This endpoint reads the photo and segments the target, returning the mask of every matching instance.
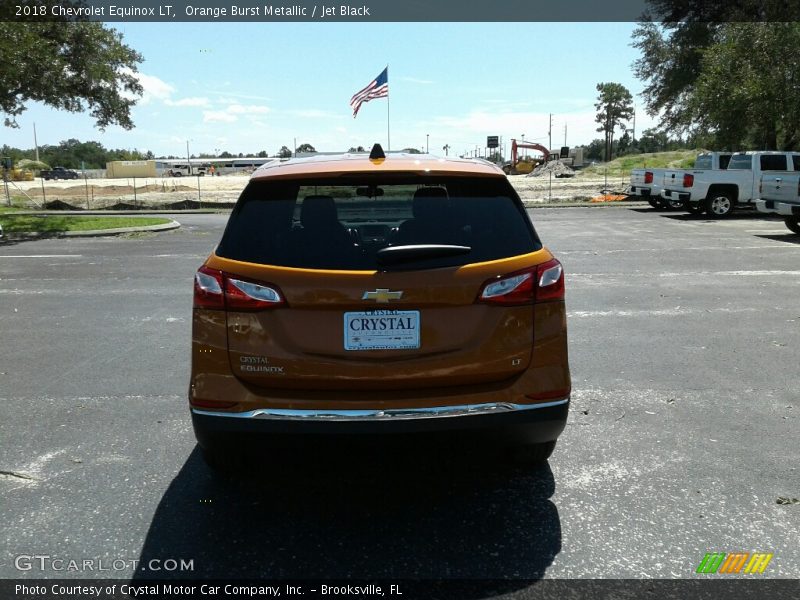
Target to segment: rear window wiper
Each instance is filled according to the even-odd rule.
[[[391,246],[381,249],[376,254],[376,260],[378,265],[383,266],[395,265],[406,262],[432,259],[462,255],[471,252],[472,248],[467,246],[439,244],[420,244],[414,245]]]

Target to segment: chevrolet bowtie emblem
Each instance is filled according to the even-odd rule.
[[[362,300],[374,300],[379,303],[387,303],[391,300],[400,300],[404,292],[400,291],[390,291],[387,289],[377,289],[374,291],[368,291],[363,293]]]

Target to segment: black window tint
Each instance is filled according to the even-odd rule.
[[[728,166],[728,170],[752,170],[752,155],[734,155],[731,159]]]
[[[429,177],[422,180],[417,177],[398,177],[391,179],[336,179],[287,182],[252,181],[245,189],[232,213],[216,254],[240,261],[290,267],[353,270],[377,270],[376,252],[386,247],[425,244],[466,245],[472,249],[466,254],[402,264],[402,268],[429,268],[461,265],[504,258],[534,252],[542,247],[517,196],[505,178]]]
[[[709,155],[702,155],[697,157],[694,167],[696,169],[712,169],[712,157]]]
[[[800,155],[792,155],[793,166],[793,170],[796,171],[800,171]]]
[[[731,155],[720,155],[719,158],[719,167],[722,171],[723,170],[727,169],[731,159]]]
[[[761,171],[787,171],[787,161],[785,155],[761,155],[760,160]]]

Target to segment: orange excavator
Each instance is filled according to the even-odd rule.
[[[511,162],[504,165],[502,171],[512,175],[529,173],[537,166],[548,161],[550,157],[550,151],[545,147],[539,144],[533,143],[517,142],[517,140],[512,138],[511,153]],[[543,157],[541,158],[524,157],[520,158],[518,154],[518,149],[529,149],[538,151],[542,153]]]

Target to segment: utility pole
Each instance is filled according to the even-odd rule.
[[[189,146],[189,142],[187,139],[186,143],[187,153],[187,166],[189,170],[189,175],[193,174],[192,173],[192,169],[190,157]]]
[[[40,158],[39,157],[39,151],[37,137],[35,121],[33,124],[34,137],[35,147],[35,158],[36,162],[39,162]]]
[[[426,134],[426,154],[429,154],[429,134]]]
[[[564,129],[564,146],[567,146],[567,125],[565,122]]]
[[[548,152],[552,152],[552,113],[550,113],[549,116],[549,128],[548,135],[549,139],[548,148]],[[549,156],[545,158],[549,160]]]
[[[636,111],[634,106],[633,117],[633,137],[632,141],[635,145],[635,140],[636,140],[635,136],[636,122]]]

